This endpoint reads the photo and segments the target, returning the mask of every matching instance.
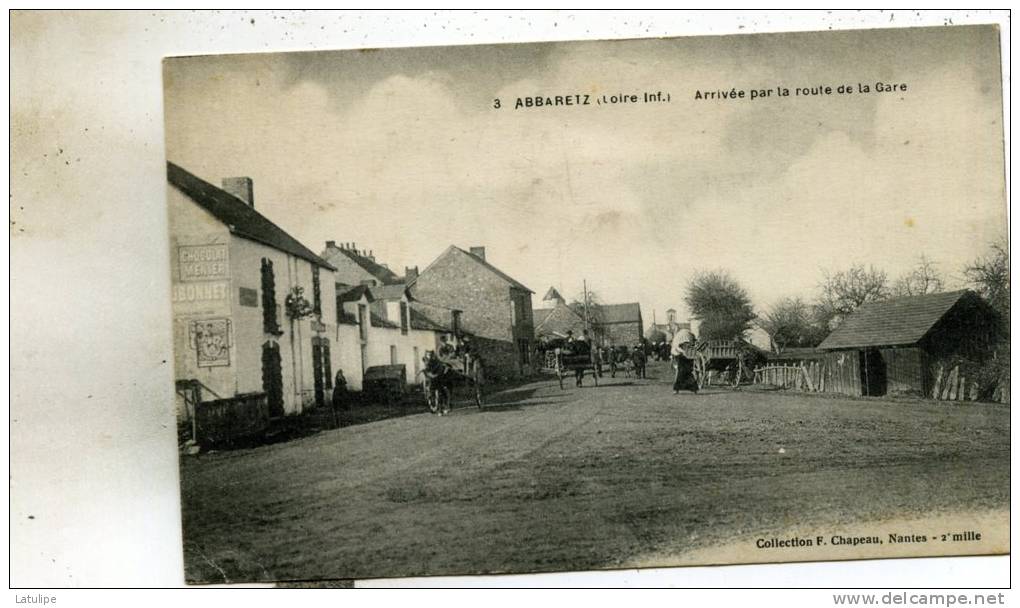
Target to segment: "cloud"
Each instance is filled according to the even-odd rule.
[[[360,242],[394,266],[425,265],[449,244],[486,246],[491,260],[535,290],[553,284],[570,292],[587,277],[607,300],[640,300],[647,308],[679,307],[685,282],[697,268],[730,267],[761,307],[781,295],[810,295],[823,269],[865,260],[896,272],[923,252],[951,267],[973,258],[1004,226],[998,90],[986,85],[994,49],[962,33],[958,44],[918,34],[856,34],[633,41],[629,42],[431,50],[412,60],[409,51],[290,57],[287,70],[240,60],[235,69],[196,67],[168,97],[169,150],[206,178],[245,173],[255,176],[257,205],[314,248],[326,239]],[[778,99],[753,102],[694,101],[693,90],[863,81],[910,81],[908,94]],[[641,92],[669,91],[672,103],[512,109],[516,97]]]

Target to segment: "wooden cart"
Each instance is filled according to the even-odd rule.
[[[564,378],[570,375],[576,376],[579,371],[582,378],[585,371],[591,370],[596,388],[598,386],[599,366],[599,361],[598,356],[594,350],[586,352],[575,352],[567,348],[557,350],[556,355],[556,370],[560,388],[564,390]]]
[[[437,358],[438,367],[426,363],[426,369],[422,369],[423,381],[423,390],[428,408],[433,413],[444,414],[449,412],[453,396],[453,387],[458,384],[468,387],[471,391],[476,406],[482,409],[485,378],[482,362],[478,357],[462,356],[454,358],[444,359]]]

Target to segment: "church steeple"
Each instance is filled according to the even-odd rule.
[[[560,303],[565,303],[564,299],[561,295],[555,288],[551,286],[543,298],[543,301],[551,301],[554,305]]]

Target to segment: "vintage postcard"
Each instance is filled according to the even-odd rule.
[[[177,57],[164,60],[168,208],[185,573],[189,583],[272,582],[1009,553],[1009,282],[999,29],[992,25],[678,38]]]

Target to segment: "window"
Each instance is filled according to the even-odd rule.
[[[321,317],[322,308],[321,295],[320,272],[320,268],[314,264],[312,267],[313,295],[313,311],[317,316]]]
[[[398,361],[397,360],[397,347],[394,345],[390,345],[389,349],[390,349],[390,365],[396,365]]]
[[[531,355],[530,343],[527,339],[522,339],[518,341],[519,346],[520,364],[523,366],[530,365],[530,353]]]
[[[407,302],[400,301],[400,311],[401,333],[407,336],[409,328],[409,310]]]
[[[457,310],[453,310],[451,313],[451,330],[455,337],[459,336],[460,330],[460,325],[461,311]]]
[[[413,349],[413,366],[416,379],[421,370],[421,359],[419,349],[416,345]]]
[[[264,332],[269,334],[278,335],[282,334],[278,321],[277,304],[275,297],[275,280],[272,261],[267,258],[262,258],[261,263],[261,282]]]

